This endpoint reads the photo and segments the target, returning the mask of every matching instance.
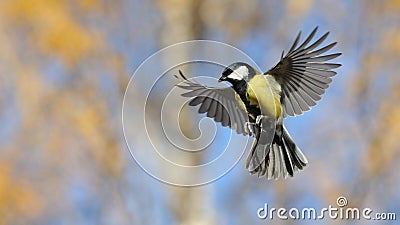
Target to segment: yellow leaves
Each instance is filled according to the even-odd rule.
[[[0,166],[0,225],[23,220],[28,221],[36,217],[42,212],[43,208],[43,203],[41,199],[30,187],[31,187],[27,182],[12,175],[11,168],[7,162],[1,161]]]
[[[55,20],[39,28],[38,35],[33,37],[32,42],[37,43],[43,52],[50,55],[54,54],[60,57],[69,64],[75,64],[81,59],[86,56],[87,53],[95,49],[94,43],[96,42],[95,38],[82,29],[83,28],[76,24],[72,21],[60,16],[60,18],[55,18]]]
[[[384,5],[385,10],[389,11],[400,12],[400,1],[398,0],[389,0],[385,1],[382,2],[384,2],[383,7]]]
[[[393,88],[393,95],[389,96],[385,100],[381,102],[378,115],[374,119],[379,121],[379,125],[374,132],[374,135],[371,139],[369,144],[368,153],[365,164],[368,174],[380,175],[381,173],[385,172],[385,169],[391,168],[385,165],[393,160],[396,156],[400,147],[398,140],[398,135],[400,131],[400,123],[397,121],[400,121],[400,109],[396,103],[400,101],[399,95],[395,90],[399,88]]]
[[[257,1],[227,1],[220,4],[221,13],[223,14],[223,19],[221,24],[219,24],[219,27],[224,27],[236,37],[239,38],[246,34],[250,29],[258,24],[260,19],[260,15],[257,9]],[[213,19],[214,15],[210,15],[206,12],[209,10],[205,8],[204,12],[208,14],[204,15]],[[210,21],[211,25],[214,22]]]
[[[8,1],[4,6],[5,19],[8,19],[11,27],[18,26],[25,27],[28,32],[28,39],[31,45],[38,47],[41,52],[47,55],[60,57],[59,58],[68,65],[76,64],[91,51],[94,51],[99,43],[99,38],[93,32],[82,26],[81,21],[75,16],[73,11],[69,9],[72,4],[70,1],[62,0],[63,1],[41,0],[18,0],[16,1]],[[82,7],[88,8],[94,6],[97,1],[91,0],[87,0],[82,3]]]
[[[290,15],[300,19],[301,18],[305,16],[310,10],[313,4],[313,0],[289,0],[288,2],[287,0],[286,6],[288,13],[288,15]]]
[[[73,124],[75,124],[76,130],[82,135],[84,139],[91,141],[93,147],[100,148],[104,145],[104,141],[101,134],[101,126],[104,121],[100,117],[102,110],[95,106],[74,106],[72,104],[68,107],[73,107],[77,110],[72,112],[71,119]],[[93,104],[97,104],[94,101]]]
[[[98,162],[105,173],[111,174],[115,177],[120,175],[121,167],[119,156],[120,152],[112,137],[109,134],[113,132],[113,127],[107,126],[105,107],[102,102],[95,99],[89,104],[87,103],[74,105],[71,101],[67,107],[74,107],[75,110],[66,118],[72,126],[81,140],[85,140],[87,146],[90,150],[91,156]]]
[[[161,37],[165,45],[174,43],[180,41],[185,41],[193,38],[193,35],[188,28],[191,22],[190,17],[191,19],[190,11],[186,9],[188,9],[190,5],[190,1],[165,0],[156,1],[159,5],[164,17],[164,21],[166,30],[168,30],[168,34],[166,34]],[[177,24],[176,21],[181,21]]]
[[[394,55],[400,55],[400,29],[398,28],[396,29],[392,29],[386,32],[383,37],[382,39],[382,43],[381,44],[384,52]]]
[[[80,6],[80,7],[86,11],[92,11],[90,10],[101,8],[101,3],[97,0],[81,0],[77,2]]]
[[[82,155],[82,157],[89,157],[92,163],[99,165],[99,170],[106,175],[111,175],[115,178],[121,175],[121,171],[122,167],[120,159],[120,150],[113,135],[114,128],[110,122],[105,103],[95,93],[89,86],[88,89],[76,91],[77,94],[71,92],[71,90],[67,92],[57,92],[57,98],[51,100],[51,104],[48,109],[52,121],[58,125],[52,129],[50,141],[53,145],[48,147],[52,154],[61,154],[66,144],[71,142],[77,144],[76,154]]]
[[[399,132],[400,134],[400,109],[396,103],[400,102],[400,98],[393,98],[383,102],[380,108],[380,113],[382,118],[381,121],[382,128],[381,129],[382,139],[385,144],[384,148],[387,153],[396,151],[399,146],[398,137]]]
[[[40,102],[43,97],[43,92],[49,91],[41,78],[34,75],[38,72],[35,69],[29,66],[17,68],[16,75],[16,82],[19,84],[16,86],[17,92],[17,99],[19,103],[21,103],[19,110],[20,110],[24,113],[32,112],[32,109],[36,109],[40,110],[39,107]]]

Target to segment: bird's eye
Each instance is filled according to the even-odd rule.
[[[222,75],[225,76],[227,76],[231,74],[233,71],[231,68],[227,68],[223,71]]]

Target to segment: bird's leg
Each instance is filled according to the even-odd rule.
[[[265,131],[263,128],[263,124],[262,120],[267,117],[264,117],[266,116],[260,115],[256,117],[256,121],[255,124],[260,127],[260,131]]]
[[[246,132],[250,134],[251,135],[255,134],[255,129],[256,123],[252,122],[245,122],[244,128]]]
[[[260,127],[262,131],[264,131],[272,129],[275,127],[275,119],[268,116],[262,115],[258,115],[260,116],[257,116],[255,124],[256,125]]]
[[[255,124],[256,124],[260,126],[263,124],[261,123],[263,118],[267,116],[260,115],[256,117],[256,121]]]

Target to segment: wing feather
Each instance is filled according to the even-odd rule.
[[[239,134],[247,135],[249,134],[244,128],[245,124],[248,120],[247,112],[238,104],[243,104],[240,99],[237,95],[235,91],[230,87],[224,88],[215,88],[207,87],[193,81],[188,80],[182,73],[183,72],[179,71],[180,74],[183,79],[181,83],[176,86],[189,91],[182,94],[182,96],[194,98],[189,102],[189,106],[196,106],[200,105],[198,112],[202,114],[202,113],[206,113],[206,117],[213,118],[217,122],[221,122],[222,126],[228,126]]]
[[[321,98],[332,81],[332,77],[336,75],[336,72],[331,70],[341,66],[341,64],[326,62],[339,57],[342,53],[323,54],[333,48],[336,44],[336,41],[325,46],[318,48],[328,37],[329,31],[324,34],[314,42],[311,42],[319,28],[317,26],[310,34],[302,44],[298,45],[301,35],[300,31],[294,42],[285,56],[281,58],[280,62],[275,66],[264,74],[272,75],[281,86],[281,100],[283,104],[284,112],[284,116],[294,116],[299,115],[311,109]]]

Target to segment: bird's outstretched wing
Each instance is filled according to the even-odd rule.
[[[225,88],[213,88],[207,87],[195,82],[187,80],[187,78],[179,70],[180,75],[183,79],[183,83],[176,85],[179,87],[185,89],[189,91],[181,95],[187,97],[194,97],[189,103],[190,106],[194,106],[201,105],[198,111],[201,115],[203,113],[207,113],[207,117],[213,118],[217,122],[221,122],[222,126],[228,126],[239,134],[247,135],[249,134],[245,127],[245,123],[248,122],[248,118],[247,113],[243,110],[245,109],[238,104],[244,104],[240,99],[240,98],[231,87]]]
[[[337,74],[332,69],[340,67],[342,64],[330,63],[326,62],[341,55],[341,53],[337,53],[325,55],[321,55],[329,50],[336,45],[336,42],[327,45],[318,49],[316,49],[328,36],[329,32],[326,33],[313,43],[307,46],[316,34],[318,27],[316,27],[306,39],[303,43],[298,46],[299,40],[301,36],[301,31],[299,33],[290,49],[286,55],[282,54],[280,62],[270,70],[264,73],[274,76],[277,81],[281,86],[281,100],[284,110],[284,116],[294,116],[299,115],[308,110],[317,103],[328,87],[332,80],[331,77]]]

